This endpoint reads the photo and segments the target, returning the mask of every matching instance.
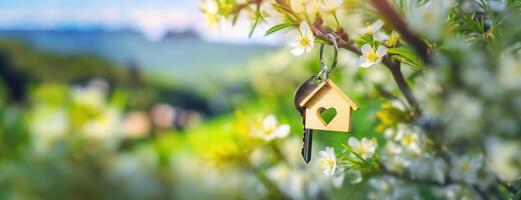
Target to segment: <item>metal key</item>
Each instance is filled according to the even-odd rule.
[[[298,104],[319,85],[319,83],[315,83],[316,77],[312,76],[301,84],[302,85],[299,85],[294,95],[294,103],[296,108],[300,113],[302,117],[303,121],[304,128],[303,147],[301,151],[301,153],[305,162],[307,163],[311,160],[312,140],[312,129],[306,129],[305,126],[305,115],[306,109]]]

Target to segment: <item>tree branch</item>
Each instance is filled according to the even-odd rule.
[[[391,59],[387,54],[383,59],[383,62],[391,72],[392,75],[401,92],[402,92],[405,97],[407,101],[413,109],[413,116],[418,116],[415,114],[421,115],[421,110],[416,99],[413,94],[404,77],[401,71],[401,67],[399,61],[393,62]]]
[[[392,7],[387,0],[370,0],[371,3],[377,10],[386,20],[388,22],[392,24],[395,29],[399,32],[404,40],[409,44],[414,47],[414,48],[420,57],[425,63],[429,63],[429,49],[427,44],[419,37],[410,30],[406,23],[403,19]]]
[[[320,39],[326,41],[331,44],[332,42],[326,35],[329,33],[335,33],[338,37],[336,39],[337,44],[339,48],[343,48],[360,55],[362,54],[361,50],[357,47],[349,40],[349,36],[347,34],[342,28],[338,28],[336,32],[329,28],[322,26],[323,22],[321,17],[317,15],[317,17],[311,28],[315,36]],[[413,108],[413,115],[420,114],[422,113],[417,102],[400,69],[400,62],[393,62],[390,56],[386,55],[382,60],[382,63],[390,70],[393,77],[401,92],[405,97],[410,106]]]

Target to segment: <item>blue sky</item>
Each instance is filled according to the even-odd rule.
[[[224,25],[218,29],[208,27],[198,9],[199,0],[0,0],[0,29],[56,29],[65,27],[70,28],[85,29],[91,27],[102,27],[108,30],[131,29],[142,32],[145,37],[152,40],[160,39],[168,31],[175,31],[194,30],[207,39],[241,43],[246,42],[273,43],[278,39],[270,38],[263,38],[261,33],[256,34],[251,41],[247,36],[249,22],[245,21],[240,23],[235,27]]]

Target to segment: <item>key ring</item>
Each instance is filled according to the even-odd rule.
[[[316,75],[317,79],[322,80],[320,79],[325,80],[329,79],[329,75],[334,68],[336,67],[338,59],[337,55],[338,51],[338,46],[336,42],[336,37],[333,33],[329,33],[325,35],[328,36],[333,44],[334,48],[334,55],[333,62],[329,70],[325,63],[324,58],[324,50],[325,44],[321,44],[320,51],[320,59],[321,71]]]

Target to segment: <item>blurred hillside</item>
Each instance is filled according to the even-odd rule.
[[[174,81],[164,81],[157,77],[160,73],[155,73],[154,70],[135,63],[125,64],[118,64],[94,53],[88,54],[83,53],[90,48],[82,48],[80,44],[75,50],[74,45],[67,47],[68,43],[52,45],[48,48],[62,47],[62,50],[48,51],[35,48],[21,40],[0,39],[0,84],[4,87],[11,102],[24,103],[27,99],[27,93],[35,86],[45,83],[50,83],[82,85],[93,79],[99,79],[107,81],[109,85],[114,86],[118,89],[122,89],[128,92],[129,99],[126,105],[131,109],[146,109],[156,102],[167,103],[181,109],[194,111],[210,116],[216,114],[229,111],[231,106],[229,101],[218,101],[225,96],[230,97],[231,93],[247,93],[248,87],[238,87],[226,84],[214,85],[219,90],[212,93],[204,93],[202,85],[197,85],[201,89],[197,89],[192,85],[184,84]],[[93,53],[96,45],[85,45],[90,47]],[[191,69],[195,71],[207,72],[209,70]],[[164,78],[168,78],[168,74],[163,74]],[[34,37],[39,41],[40,37]],[[187,64],[181,66],[191,66]]]
[[[238,44],[214,43],[205,41],[192,32],[176,33],[169,33],[163,40],[156,42],[147,40],[139,33],[131,31],[109,31],[95,29],[89,30],[64,30],[42,31],[0,31],[0,38],[9,39],[19,39],[24,41],[34,48],[64,55],[93,55],[102,57],[119,66],[137,67],[149,74],[154,74],[154,79],[162,82],[183,84],[200,89],[212,86],[217,82],[224,81],[239,76],[238,74],[232,74],[228,73],[244,67],[250,58],[264,54],[275,49],[275,47],[249,44]]]

